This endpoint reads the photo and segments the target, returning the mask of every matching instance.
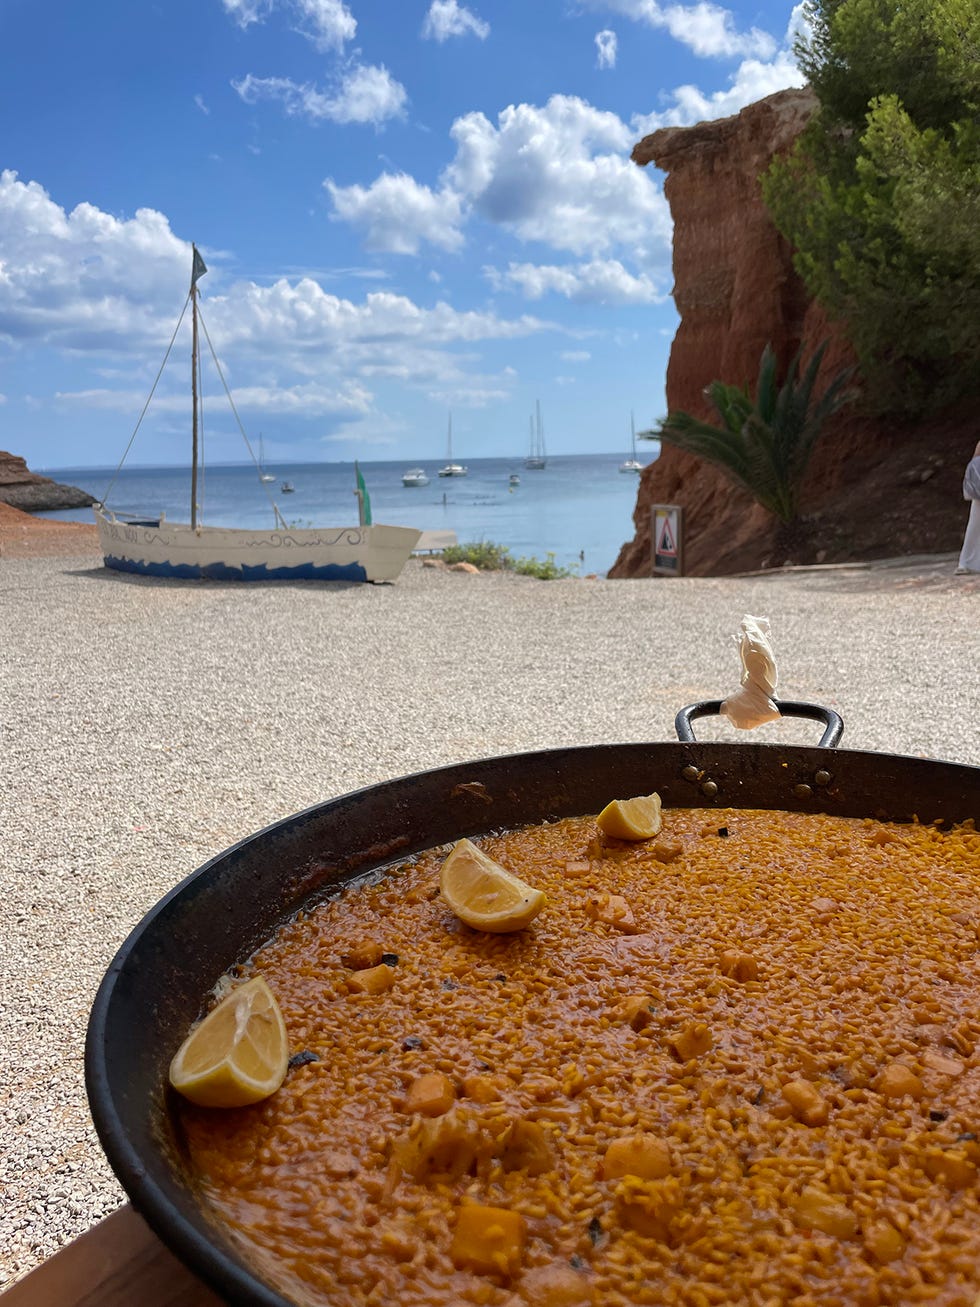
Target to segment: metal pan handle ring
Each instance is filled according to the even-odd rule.
[[[822,722],[825,728],[818,747],[833,748],[839,743],[844,729],[843,719],[838,713],[820,705],[802,702],[774,700],[775,705],[781,716],[793,716],[806,718]],[[675,718],[675,730],[679,741],[686,743],[696,742],[691,722],[699,718],[720,714],[723,700],[711,700],[698,702],[681,708]]]

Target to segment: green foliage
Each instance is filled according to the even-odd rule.
[[[805,7],[811,35],[796,42],[797,58],[820,100],[820,109],[789,155],[774,162],[763,179],[763,195],[778,227],[795,248],[797,267],[811,294],[835,317],[843,320],[861,361],[868,399],[878,411],[920,412],[977,391],[980,342],[980,9],[975,0],[813,0]]]
[[[543,561],[533,557],[524,557],[514,560],[511,556],[508,548],[491,542],[480,542],[451,546],[443,551],[441,557],[446,563],[467,562],[484,571],[506,570],[543,580],[563,579],[576,574],[574,570],[556,565],[554,553],[548,553]]]
[[[551,580],[567,578],[577,574],[575,569],[557,565],[555,561],[555,555],[549,551],[543,561],[533,557],[521,557],[513,563],[513,570],[519,574],[534,577],[541,580]]]
[[[853,370],[845,368],[834,377],[821,394],[814,396],[813,389],[826,346],[825,341],[813,354],[804,372],[800,376],[801,348],[790,363],[784,383],[778,386],[776,355],[769,344],[762,353],[754,402],[747,389],[715,380],[707,390],[721,423],[713,425],[680,411],[670,413],[650,435],[715,464],[785,524],[795,520],[804,476],[816,443],[827,419],[855,396],[845,388]]]
[[[507,547],[490,542],[480,542],[451,546],[442,551],[442,559],[447,563],[467,562],[485,571],[509,570],[513,565]]]

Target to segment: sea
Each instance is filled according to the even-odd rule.
[[[525,469],[522,457],[468,459],[466,477],[439,478],[437,462],[412,464],[402,461],[359,462],[375,522],[416,527],[423,531],[454,531],[459,544],[491,543],[508,548],[512,558],[554,559],[555,564],[579,575],[604,574],[612,567],[623,544],[633,539],[639,474],[619,471],[624,454],[548,455],[544,469]],[[339,525],[358,520],[354,462],[275,464],[275,482],[262,483],[253,464],[210,465],[199,481],[199,520],[206,525],[266,529],[275,526],[273,503],[294,527]],[[120,470],[96,467],[34,468],[44,476],[85,490],[115,511],[150,516],[164,512],[171,521],[189,521],[190,467],[124,467]],[[401,476],[411,466],[421,466],[430,480],[426,487],[404,487]],[[91,509],[77,509],[43,513],[47,518],[92,522]],[[293,485],[293,493],[282,492],[284,482]],[[520,484],[509,483],[515,473]]]

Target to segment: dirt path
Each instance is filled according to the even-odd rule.
[[[0,502],[0,558],[23,558],[72,556],[99,552],[97,530],[94,524],[61,521],[35,516]]]

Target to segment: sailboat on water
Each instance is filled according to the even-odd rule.
[[[267,470],[265,466],[264,449],[264,440],[260,432],[259,441],[259,453],[258,458],[259,480],[264,483],[273,483],[276,479],[275,475]]]
[[[540,409],[540,403],[536,400],[536,410],[530,426],[530,443],[529,452],[524,464],[527,469],[540,470],[546,468],[546,457],[545,444]]]
[[[439,477],[462,477],[467,475],[468,471],[467,467],[453,461],[452,440],[452,418],[450,413],[448,427],[447,464],[438,470]]]
[[[355,467],[359,508],[359,524],[294,529],[284,520],[270,492],[266,490],[275,524],[269,531],[205,526],[200,519],[199,485],[201,478],[199,419],[201,404],[199,323],[204,329],[216,371],[224,379],[199,310],[197,281],[208,270],[197,248],[193,247],[191,285],[167,353],[167,357],[189,305],[191,310],[191,389],[192,393],[190,523],[168,523],[162,515],[152,520],[112,510],[106,504],[115,476],[103,499],[93,507],[105,566],[120,571],[167,578],[253,581],[306,579],[364,581],[393,581],[398,577],[422,534],[415,528],[373,524],[367,491],[359,470]],[[252,451],[228,391],[229,402],[251,456]],[[153,391],[143,408],[146,413]]]
[[[618,466],[621,473],[639,473],[643,471],[643,465],[636,459],[636,448],[635,425],[633,413],[631,412],[630,424],[631,434],[630,454],[628,458]]]

